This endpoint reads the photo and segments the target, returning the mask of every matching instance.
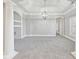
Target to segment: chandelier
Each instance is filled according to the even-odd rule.
[[[41,11],[43,13],[41,13],[44,20],[46,20],[47,14],[46,2],[48,0],[44,0],[44,5]]]

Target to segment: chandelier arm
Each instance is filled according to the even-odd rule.
[[[44,7],[43,14],[43,19],[46,20],[46,13],[47,15],[46,6],[46,1],[48,0],[44,0],[44,5],[43,9]]]

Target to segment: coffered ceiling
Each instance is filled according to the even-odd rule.
[[[58,13],[64,12],[69,8],[70,8],[72,4],[70,0],[46,0],[46,4],[47,12]],[[20,5],[22,7],[29,12],[33,13],[37,12],[35,13],[40,12],[41,12],[41,11],[44,6],[44,0],[13,0],[14,3],[15,1],[15,3]]]

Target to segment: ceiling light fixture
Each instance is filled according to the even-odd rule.
[[[47,14],[46,2],[48,0],[44,0],[44,5],[41,11],[43,13],[41,13],[44,20],[46,20]]]

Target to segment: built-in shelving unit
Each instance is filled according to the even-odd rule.
[[[20,27],[22,26],[16,25],[13,26],[16,27]]]
[[[14,22],[22,23],[21,22],[20,20],[14,20]]]
[[[16,39],[20,39],[21,37],[21,30],[22,24],[21,26],[22,21],[21,23],[21,18],[20,14],[15,11],[13,12],[14,16],[14,38]]]

